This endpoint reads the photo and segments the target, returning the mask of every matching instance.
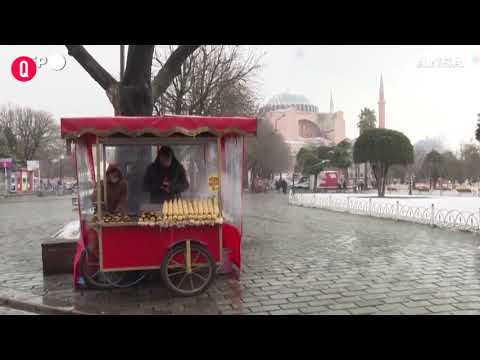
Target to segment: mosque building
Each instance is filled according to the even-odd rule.
[[[334,107],[332,94],[330,94],[330,112],[320,112],[317,106],[313,105],[305,96],[287,93],[281,93],[271,98],[260,110],[260,116],[271,123],[272,127],[282,135],[290,150],[290,168],[293,169],[297,152],[303,147],[310,146],[331,146],[336,144],[346,138],[345,133],[345,121],[342,111],[335,111]]]
[[[328,112],[320,112],[318,107],[310,102],[305,96],[296,94],[286,93],[281,93],[271,98],[260,110],[260,118],[270,122],[273,128],[282,135],[290,150],[290,171],[293,170],[297,153],[302,147],[313,146],[334,146],[346,138],[344,113],[339,110],[335,111],[332,92],[330,95],[330,108]],[[378,128],[385,128],[385,103],[383,80],[382,74],[380,77],[380,84],[378,106]],[[357,173],[357,175],[364,176]]]

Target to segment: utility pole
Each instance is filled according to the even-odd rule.
[[[125,45],[120,45],[120,83],[123,79],[124,73],[124,68],[125,60],[124,62],[125,54]]]
[[[63,161],[64,157],[63,153],[60,157],[60,184],[63,185]]]

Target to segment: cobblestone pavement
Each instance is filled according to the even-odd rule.
[[[245,195],[244,239],[242,248],[243,268],[240,278],[231,276],[219,278],[206,293],[194,298],[172,298],[164,288],[156,283],[148,283],[133,289],[106,291],[71,291],[71,277],[67,275],[53,276],[43,279],[41,269],[40,239],[55,232],[62,223],[75,218],[68,199],[32,200],[28,203],[0,204],[0,233],[1,239],[0,287],[27,290],[35,297],[41,297],[44,304],[56,306],[72,306],[81,311],[95,313],[128,314],[480,314],[480,239],[477,235],[434,229],[425,226],[312,209],[288,207],[286,196],[278,194]]]
[[[27,290],[35,294],[41,295],[44,293],[41,252],[41,242],[55,233],[65,222],[73,220],[79,215],[72,210],[70,196],[60,197],[46,197],[24,196],[16,198],[0,199],[0,287],[12,287],[19,290]]]

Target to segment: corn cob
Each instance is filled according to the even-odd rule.
[[[173,199],[173,220],[176,221],[177,221],[179,216],[178,201],[176,198],[174,201]]]
[[[199,200],[195,199],[193,201],[192,207],[193,205],[194,214],[194,218],[197,219],[198,219],[199,215],[200,215],[199,212],[199,206],[198,201]]]
[[[189,199],[187,202],[188,210],[190,218],[192,218],[195,214],[193,208],[192,203]]]
[[[168,202],[166,201],[163,203],[162,212],[163,217],[166,217],[166,215],[168,211]]]
[[[209,220],[210,216],[210,213],[208,205],[208,199],[204,199],[203,202],[204,203],[205,215],[204,215],[206,220]]]
[[[183,207],[183,203],[182,199],[178,199],[179,210],[180,216],[185,216],[185,212]]]
[[[200,211],[201,219],[204,219],[206,214],[206,210],[204,202],[204,199],[201,199],[200,202]]]
[[[183,216],[184,214],[183,208],[183,204],[181,199],[177,199],[177,203],[179,216]]]
[[[166,215],[168,218],[172,216],[172,205],[171,201],[169,201],[165,202],[167,203],[167,211]]]
[[[215,217],[219,217],[220,215],[219,207],[218,204],[218,200],[216,196],[213,199],[213,203],[214,213]]]
[[[214,213],[213,200],[214,199],[210,198],[208,199],[207,200],[209,216],[211,219],[214,219]]]
[[[185,199],[181,199],[182,203],[183,213],[185,217],[188,217],[189,214],[186,200]]]

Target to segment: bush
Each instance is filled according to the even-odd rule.
[[[359,136],[354,145],[353,155],[355,163],[370,163],[378,186],[378,196],[383,198],[385,190],[385,180],[387,176],[389,167],[393,165],[406,165],[413,162],[413,147],[409,139],[402,133],[394,130],[374,128],[366,130]]]

